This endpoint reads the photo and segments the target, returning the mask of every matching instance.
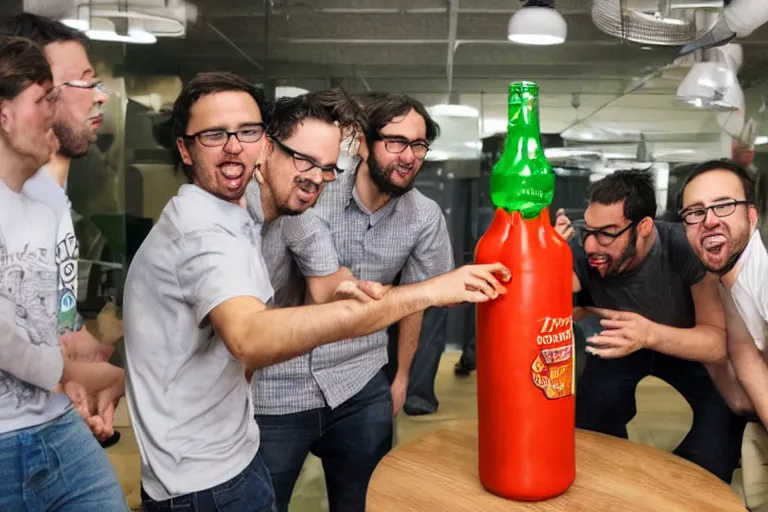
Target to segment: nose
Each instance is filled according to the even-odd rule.
[[[719,218],[715,215],[712,209],[706,210],[704,221],[703,219],[702,225],[707,228],[711,228],[717,226],[720,222]]]
[[[316,167],[314,167],[305,173],[304,178],[319,186],[325,181],[325,172]]]
[[[411,146],[407,146],[404,151],[399,154],[398,157],[401,162],[408,165],[412,164],[416,159],[416,157]]]
[[[594,252],[599,252],[599,244],[597,244],[595,234],[589,234],[586,238],[583,243],[585,252],[589,253]]]
[[[110,98],[110,93],[106,92],[106,90],[98,87],[93,88],[94,99],[94,103],[101,106],[108,102]]]
[[[224,151],[231,154],[239,154],[243,150],[242,146],[237,138],[234,134],[229,135],[226,143],[223,147]]]

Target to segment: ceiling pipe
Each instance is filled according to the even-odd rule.
[[[453,69],[454,57],[457,46],[457,32],[458,18],[459,0],[448,0],[448,10],[449,14],[448,35],[447,62],[447,68],[446,68],[448,84],[448,96],[451,97],[453,82]]]
[[[250,63],[258,69],[263,72],[264,68],[254,60],[235,43],[211,23],[207,21],[206,24],[210,28],[242,56]]]

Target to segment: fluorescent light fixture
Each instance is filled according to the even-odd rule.
[[[565,42],[567,33],[567,24],[563,17],[554,7],[554,0],[530,0],[510,17],[508,28],[508,40],[514,43],[524,45],[557,45]]]
[[[466,117],[479,117],[479,111],[475,108],[466,105],[444,104],[439,104],[437,105],[427,107],[428,112],[432,115],[443,116]]]
[[[62,20],[62,23],[77,30],[84,32],[87,37],[92,40],[141,44],[152,44],[156,43],[157,39],[153,34],[141,27],[129,25],[126,35],[118,34],[115,29],[114,24],[109,20],[105,18],[93,18],[90,24],[88,20],[68,19]]]
[[[738,99],[738,89],[733,86],[738,85],[735,74],[728,66],[715,62],[696,62],[677,89],[677,100],[701,109],[725,111],[739,110]]]
[[[763,145],[768,144],[768,136],[757,136],[755,140],[754,145]]]
[[[285,97],[292,98],[300,96],[309,92],[308,90],[302,88],[291,86],[276,86],[275,89],[275,98],[277,99]]]

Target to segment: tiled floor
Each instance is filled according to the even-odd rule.
[[[648,378],[640,383],[637,394],[637,415],[629,426],[630,436],[632,440],[668,450],[672,449],[682,440],[692,421],[692,411],[680,395],[664,382],[654,378]],[[458,358],[458,353],[445,353],[436,383],[436,391],[440,401],[440,409],[436,414],[419,417],[398,416],[396,423],[396,442],[403,442],[413,438],[426,431],[447,425],[456,420],[476,417],[475,377],[457,378],[453,375],[453,366]],[[122,410],[121,419],[123,437],[119,444],[107,450],[117,470],[131,506],[139,507],[139,473],[138,449]],[[326,502],[322,468],[318,459],[310,457],[305,465],[293,496],[290,512],[321,512],[329,510]],[[738,470],[734,477],[733,487],[740,491],[740,475]]]

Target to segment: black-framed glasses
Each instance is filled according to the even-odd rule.
[[[699,224],[705,220],[709,209],[719,218],[727,217],[733,214],[739,205],[747,205],[749,201],[741,200],[734,200],[707,206],[696,206],[687,208],[678,212],[684,223],[688,225],[694,225]]]
[[[323,166],[316,163],[312,157],[303,154],[287,146],[276,138],[270,137],[271,140],[285,153],[292,158],[296,170],[300,172],[307,172],[314,168],[318,168],[323,172],[328,172],[336,174],[344,171],[335,164]]]
[[[210,147],[218,147],[226,145],[232,136],[235,136],[240,143],[253,143],[257,142],[264,136],[265,130],[265,123],[253,123],[234,131],[230,131],[223,129],[208,129],[189,135],[183,135],[182,138],[189,140],[197,139],[203,146]]]
[[[589,236],[594,235],[597,242],[600,246],[609,246],[615,242],[614,241],[638,223],[632,222],[617,232],[613,233],[600,229],[589,229],[584,221],[577,221],[573,223],[574,227],[580,231],[581,241],[583,245]]]
[[[400,154],[410,147],[415,157],[421,159],[425,158],[426,155],[429,150],[429,144],[423,140],[410,141],[402,137],[393,136],[389,136],[378,134],[378,140],[383,141],[386,150],[391,153],[396,154]]]

